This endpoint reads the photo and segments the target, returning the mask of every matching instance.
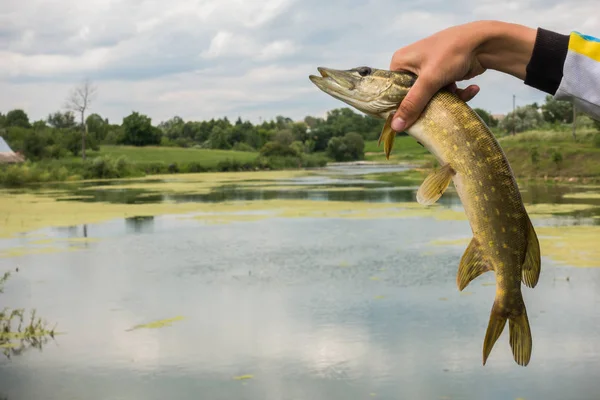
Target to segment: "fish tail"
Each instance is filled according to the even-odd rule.
[[[529,323],[525,307],[522,301],[517,302],[523,305],[520,310],[505,310],[500,304],[497,297],[490,313],[490,318],[484,341],[483,350],[483,365],[485,365],[489,355],[495,343],[503,331],[507,320],[509,321],[510,344],[515,362],[522,366],[526,366],[529,362],[531,356],[532,346],[532,337]]]
[[[532,351],[532,338],[531,331],[525,307],[524,304],[521,311],[518,315],[512,315],[509,320],[510,343],[512,350],[514,359],[520,366],[525,366],[529,363]]]

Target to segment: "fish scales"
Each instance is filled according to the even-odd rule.
[[[452,179],[472,229],[474,238],[482,247],[482,251],[494,267],[496,277],[499,306],[507,313],[516,314],[524,307],[521,296],[521,269],[527,249],[528,216],[510,166],[499,144],[473,110],[465,104],[457,101],[455,95],[443,91],[435,96],[424,111],[421,120],[410,131],[442,164],[450,164],[456,173]],[[470,128],[461,128],[468,123],[472,123]],[[515,293],[517,296],[505,296],[506,293]]]
[[[522,283],[532,288],[536,286],[540,272],[540,251],[536,234],[525,208],[512,170],[501,147],[487,126],[469,106],[450,91],[442,90],[435,94],[418,119],[406,132],[414,138],[436,157],[441,166],[427,177],[417,192],[417,202],[428,206],[436,202],[452,181],[468,218],[473,236],[460,261],[457,277],[457,286],[461,291],[474,279],[488,271],[494,271],[496,280],[496,292],[483,345],[483,365],[509,320],[509,340],[515,362],[524,366],[529,363],[532,350],[532,338],[525,305],[521,291]],[[328,94],[372,116],[387,119],[379,140],[384,143],[385,155],[389,157],[396,133],[391,130],[391,117],[416,79],[416,75],[406,72],[380,70],[367,67],[360,67],[349,70],[319,69],[322,77],[310,76],[311,81]]]

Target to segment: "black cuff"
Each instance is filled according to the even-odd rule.
[[[531,58],[526,68],[526,76],[524,82],[527,85],[553,95],[555,94],[559,86],[563,76],[563,68],[567,53],[570,36],[561,34],[540,28],[538,28],[535,42]]]

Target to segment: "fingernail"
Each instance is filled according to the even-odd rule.
[[[392,120],[391,126],[393,130],[397,132],[401,132],[405,129],[406,123],[402,118],[398,117],[396,117],[396,118]]]

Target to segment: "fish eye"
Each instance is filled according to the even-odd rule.
[[[369,67],[359,67],[361,68],[357,68],[357,72],[358,72],[360,76],[364,77],[371,74],[372,72],[371,68]]]

